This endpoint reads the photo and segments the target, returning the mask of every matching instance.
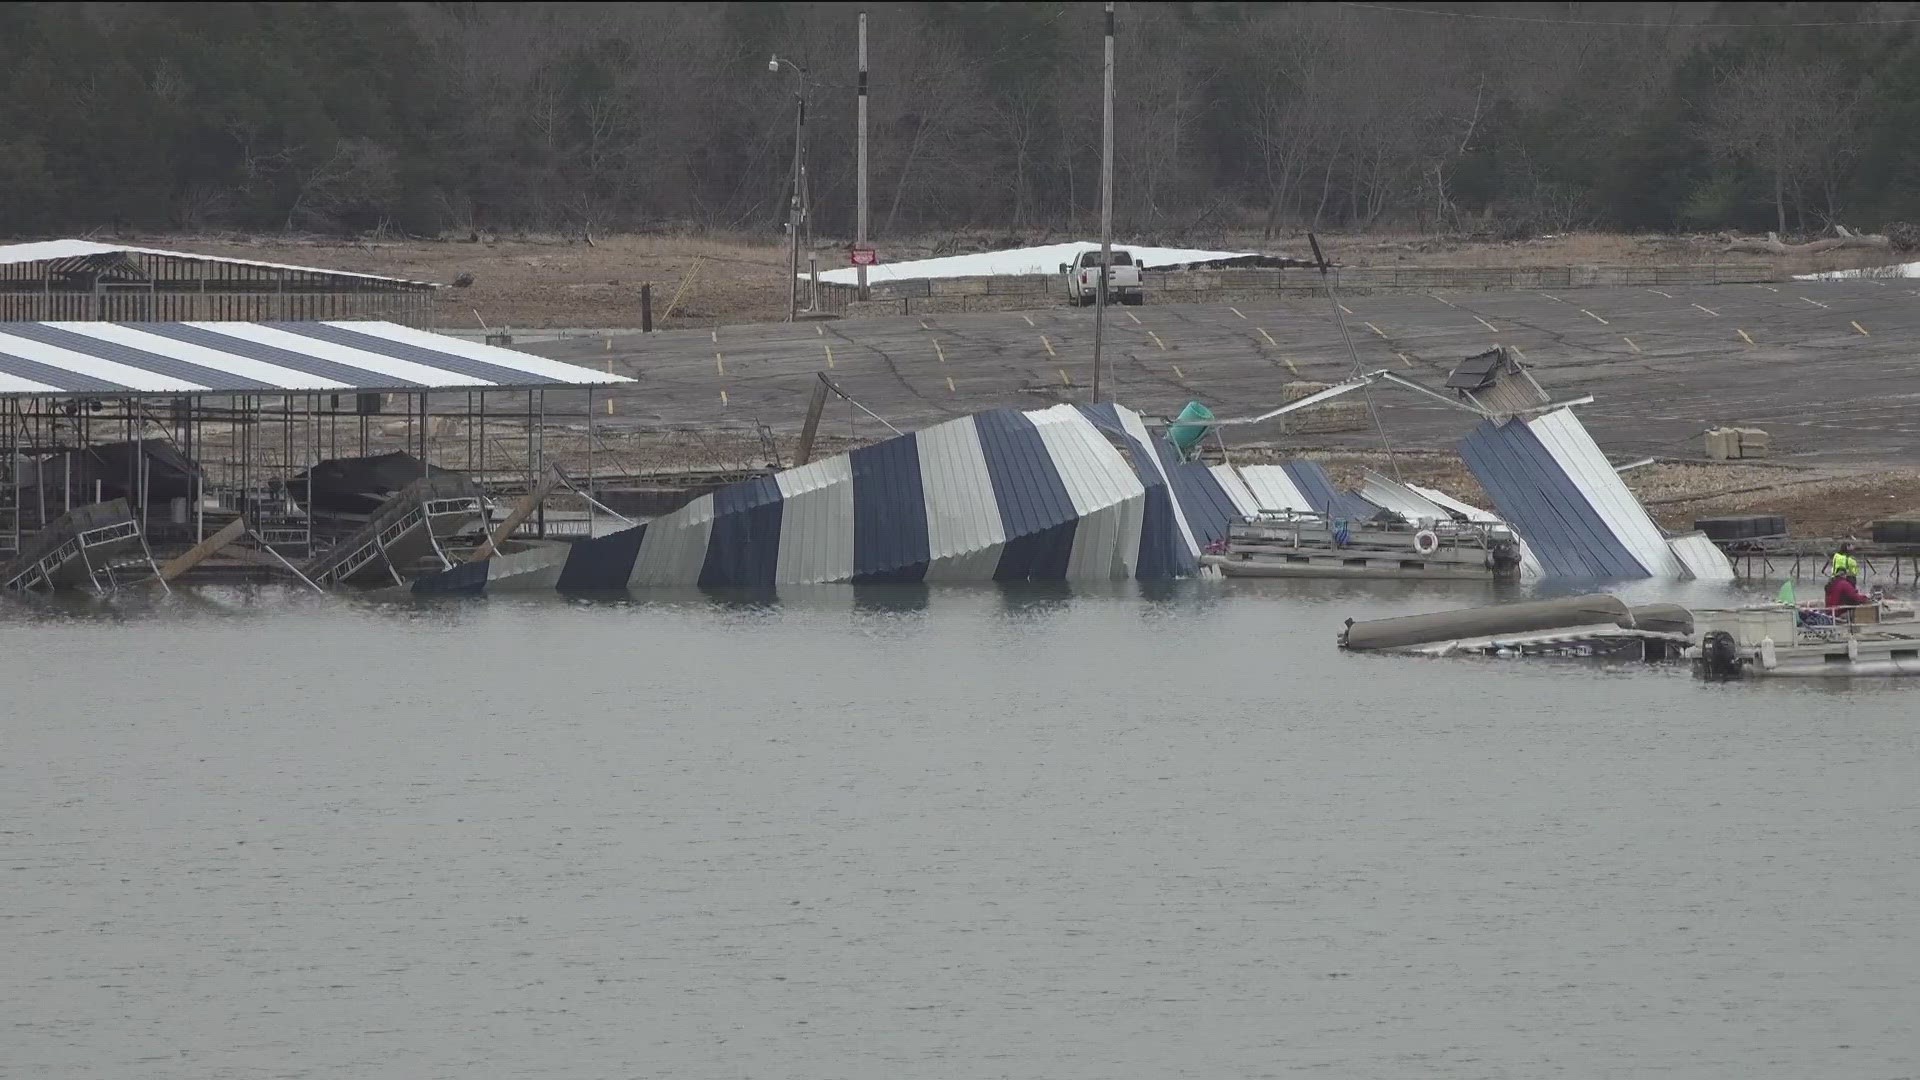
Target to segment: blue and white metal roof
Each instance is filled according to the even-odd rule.
[[[385,322],[79,322],[0,322],[0,396],[245,394],[254,393],[514,389],[603,386],[633,381],[625,377],[493,346],[479,344]]]

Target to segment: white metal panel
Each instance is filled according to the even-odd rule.
[[[139,392],[206,392],[211,388],[128,365],[87,355],[29,339],[15,337],[4,332],[4,324],[0,322],[0,351],[45,365],[125,386]]]
[[[1731,581],[1735,579],[1735,572],[1726,556],[1705,534],[1698,532],[1687,532],[1669,540],[1669,547],[1691,578],[1704,581]]]
[[[598,386],[635,382],[631,378],[513,350],[415,329],[388,322],[328,321],[328,325],[438,352],[445,353],[527,373],[543,380],[582,386]]]
[[[54,394],[65,393],[58,388],[9,374],[0,373],[0,394],[29,394],[50,393]]]
[[[1402,483],[1367,470],[1363,472],[1363,482],[1359,492],[1362,498],[1399,516],[1410,523],[1422,522],[1444,522],[1452,519],[1446,508],[1436,504]]]
[[[1116,549],[1126,541],[1125,527],[1132,518],[1120,507],[1129,500],[1144,502],[1145,490],[1132,468],[1099,430],[1072,405],[1062,405],[1025,414],[1033,421],[1080,520],[1076,526],[1067,574],[1068,580],[1102,580],[1112,578],[1117,563],[1131,565],[1131,559],[1116,559]],[[1137,553],[1139,538],[1137,530],[1130,538]]]
[[[1667,544],[1666,539],[1570,409],[1563,409],[1529,420],[1528,425],[1606,525],[1649,574],[1680,577],[1686,570]]]
[[[571,550],[571,545],[562,542],[539,545],[523,552],[493,555],[488,561],[487,593],[550,590],[556,587]]]
[[[203,347],[107,322],[68,321],[41,324],[93,339],[210,368],[272,388],[300,391],[335,391],[352,389],[351,385],[267,362]]]
[[[775,584],[808,584],[851,580],[855,573],[855,522],[851,456],[842,454],[777,473],[774,478],[782,497],[780,542],[776,561]]]
[[[1201,553],[1199,544],[1192,530],[1159,455],[1154,437],[1149,433],[1139,414],[1127,408],[1116,405],[1115,410],[1123,428],[1142,446],[1147,448],[1149,463],[1159,476],[1167,492],[1176,525],[1190,555],[1197,559]]]
[[[1255,499],[1258,509],[1265,512],[1294,511],[1309,512],[1315,509],[1295,484],[1282,466],[1273,465],[1241,466],[1240,473],[1245,485]]]
[[[366,370],[372,373],[431,388],[457,387],[489,387],[497,385],[491,381],[414,362],[356,349],[258,324],[238,322],[190,322],[184,324],[217,333]]]
[[[1233,504],[1237,512],[1243,517],[1252,518],[1258,511],[1258,502],[1235,468],[1228,464],[1210,466],[1209,470]]]
[[[1505,524],[1495,514],[1455,499],[1438,490],[1407,483],[1409,489],[1437,504],[1462,515],[1470,522],[1481,524]],[[1521,578],[1526,579],[1537,579],[1544,576],[1543,567],[1523,536],[1514,533],[1520,545],[1521,555]]]
[[[870,282],[986,276],[1057,275],[1061,263],[1071,264],[1085,251],[1100,249],[1097,242],[1076,242],[875,265],[868,267]],[[1244,253],[1152,247],[1115,242],[1114,248],[1127,251],[1143,269],[1196,264],[1245,257],[1253,253]],[[856,284],[858,272],[851,267],[821,272],[820,281],[841,284]]]
[[[920,464],[930,560],[924,580],[930,582],[982,582],[992,580],[1007,536],[975,422],[970,415],[916,432],[915,441]]]
[[[714,516],[714,497],[706,493],[680,509],[647,523],[629,581],[629,585],[674,586],[697,585],[706,557]]]

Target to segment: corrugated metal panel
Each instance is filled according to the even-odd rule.
[[[1273,465],[1241,466],[1239,471],[1246,487],[1256,502],[1259,511],[1270,512],[1292,511],[1307,512],[1315,509],[1296,486],[1284,466]]]
[[[1170,466],[1169,472],[1176,498],[1203,549],[1214,547],[1225,540],[1231,523],[1243,520],[1243,515],[1210,467],[1200,462],[1181,463],[1176,460]],[[1175,456],[1171,447],[1166,447],[1165,452],[1169,458]]]
[[[1651,574],[1678,577],[1685,569],[1667,544],[1665,537],[1570,409],[1563,409],[1532,419],[1527,425],[1556,460],[1611,532]]]
[[[329,392],[508,387],[607,386],[633,380],[588,368],[383,323],[207,323],[19,322],[0,324],[0,394],[132,393],[136,394]]]
[[[920,461],[929,561],[924,581],[992,581],[1007,537],[974,418],[966,417],[917,432],[915,441]]]
[[[290,355],[312,357],[320,361],[370,373],[363,381],[364,388],[391,389],[442,385],[447,374],[434,367],[299,336],[258,323],[218,323],[196,322],[177,324],[137,324],[150,333],[160,333],[163,326],[174,325],[199,331],[203,341],[220,350],[272,360]],[[223,341],[232,340],[235,344],[229,348]]]
[[[1061,580],[1067,576],[1078,513],[1048,449],[1030,416],[1002,408],[973,416],[1007,539],[993,578],[1000,581]]]
[[[1500,516],[1527,540],[1548,576],[1599,579],[1647,577],[1649,573],[1607,528],[1557,462],[1525,423],[1516,420],[1498,426],[1489,421],[1483,423],[1462,442],[1462,456],[1494,502]]]
[[[716,512],[715,495],[707,494],[700,496],[679,510],[649,522],[629,578],[629,584],[637,586],[688,586],[698,581],[706,559]]]
[[[850,580],[856,572],[856,514],[854,472],[849,456],[841,454],[776,474],[775,481],[782,498],[780,543],[774,580],[781,583],[812,583]]]
[[[1390,511],[1411,523],[1426,522],[1443,522],[1451,520],[1451,515],[1446,508],[1436,504],[1401,482],[1368,471],[1363,474],[1363,483],[1359,494],[1369,502]]]
[[[89,257],[119,253],[145,254],[200,262],[228,264],[436,288],[439,284],[399,278],[322,268],[298,266],[168,250],[105,244],[80,239],[62,239],[5,245],[0,245],[0,265]]]
[[[611,533],[605,536],[578,541],[572,545],[555,587],[564,590],[609,590],[625,588],[646,530],[645,524]]]
[[[713,522],[706,555],[697,584],[704,588],[765,589],[775,585],[781,543],[783,503],[778,482],[770,475],[730,484],[713,493]]]
[[[1198,568],[1198,549],[1192,541],[1190,528],[1170,486],[1164,463],[1157,452],[1156,443],[1137,414],[1109,402],[1099,405],[1078,407],[1081,415],[1110,440],[1122,447],[1143,490],[1137,545],[1121,541],[1127,549],[1123,561],[1129,568],[1124,575],[1153,580],[1188,575]]]
[[[852,464],[856,583],[921,582],[930,559],[925,496],[916,435],[908,434],[853,451],[849,456]]]
[[[1669,540],[1670,550],[1684,568],[1688,577],[1704,581],[1731,581],[1735,579],[1735,572],[1727,557],[1713,542],[1700,532],[1687,532]]]
[[[1222,490],[1231,501],[1236,516],[1241,519],[1252,518],[1258,511],[1258,503],[1237,470],[1229,464],[1222,464],[1208,467],[1211,473]]]
[[[1358,496],[1339,491],[1318,461],[1296,460],[1282,466],[1312,510],[1335,517],[1356,520],[1366,520],[1374,517],[1380,508]]]
[[[1123,428],[1134,445],[1144,451],[1147,462],[1167,489],[1173,521],[1184,547],[1174,570],[1176,576],[1189,574],[1197,570],[1201,544],[1186,515],[1172,476],[1180,462],[1172,446],[1164,440],[1156,438],[1149,432],[1138,413],[1115,405],[1114,409]]]
[[[1116,563],[1127,564],[1125,552],[1132,542],[1146,547],[1145,532],[1136,538],[1125,535],[1130,516],[1120,507],[1129,500],[1143,500],[1147,492],[1132,468],[1103,436],[1073,405],[1062,405],[1029,414],[1078,519],[1065,572],[1067,580],[1104,580],[1114,577]],[[1135,574],[1147,575],[1146,566],[1136,566]]]

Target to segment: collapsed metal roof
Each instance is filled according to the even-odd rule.
[[[138,255],[348,278],[429,289],[442,287],[436,283],[317,267],[311,267],[127,245],[106,244],[80,239],[61,239],[0,245],[0,265],[45,262],[52,264],[55,272],[70,272],[83,269],[93,270],[121,280],[141,280],[145,276],[127,256]]]

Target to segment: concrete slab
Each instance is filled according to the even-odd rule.
[[[1910,465],[1920,461],[1920,290],[1862,280],[1755,285],[1343,296],[1348,333],[1362,369],[1389,367],[1437,385],[1455,361],[1497,343],[1518,349],[1554,397],[1597,396],[1581,413],[1600,443],[1612,454],[1699,456],[1706,427],[1744,425],[1768,428],[1775,460]],[[994,406],[1032,407],[1056,400],[1085,400],[1092,348],[1092,312],[1053,309],[621,334],[527,342],[527,351],[636,376],[640,382],[616,391],[615,427],[797,430],[815,371],[827,371],[849,393],[902,429]],[[1108,311],[1109,394],[1138,409],[1168,416],[1196,397],[1224,416],[1279,404],[1287,381],[1339,381],[1355,368],[1331,305],[1321,297],[1212,305],[1154,305]],[[1448,446],[1470,426],[1466,416],[1396,391],[1375,393],[1397,445]],[[1312,436],[1314,445],[1368,445],[1371,435],[1351,433]],[[1281,438],[1278,423],[1271,430],[1245,429],[1245,439]]]

